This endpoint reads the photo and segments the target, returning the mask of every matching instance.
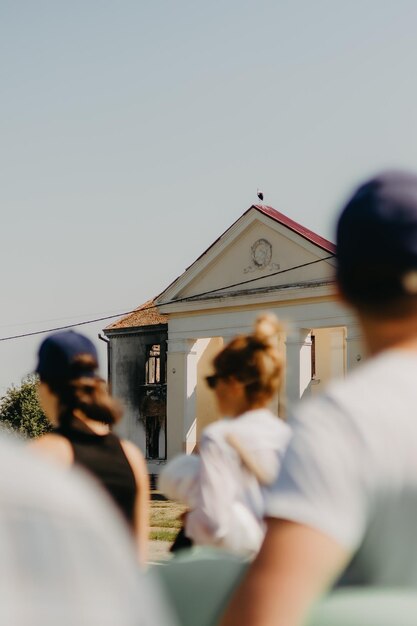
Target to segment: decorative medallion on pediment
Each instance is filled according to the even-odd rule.
[[[272,261],[273,255],[272,245],[268,240],[261,238],[254,242],[254,243],[251,247],[251,264],[243,270],[247,273],[255,271],[267,269],[270,271],[280,270],[280,265]]]

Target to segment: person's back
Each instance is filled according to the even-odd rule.
[[[200,445],[201,467],[195,508],[191,510],[187,518],[186,531],[188,536],[197,538],[200,544],[217,545],[237,554],[252,556],[257,553],[264,537],[265,527],[263,520],[265,508],[264,484],[272,482],[278,474],[282,459],[290,437],[290,427],[265,408],[247,411],[237,418],[220,420],[205,428]]]
[[[388,350],[357,368],[346,380],[333,383],[320,398],[300,404],[292,421],[296,448],[289,451],[282,470],[281,485],[290,484],[293,490],[296,484],[297,512],[299,519],[309,519],[310,523],[356,554],[341,579],[340,584],[417,585],[417,544],[414,539],[417,520],[417,354],[395,350]],[[281,499],[275,491],[269,496],[268,515],[294,518],[293,504],[284,489]],[[311,508],[310,501],[315,502],[315,512]]]
[[[163,600],[138,570],[134,546],[112,506],[85,476],[78,477],[76,471],[71,475],[0,435],[0,623],[16,626],[94,626],[101,624],[108,626],[132,626],[170,623],[164,612]]]
[[[133,526],[136,490],[135,478],[120,440],[114,433],[110,432],[100,435],[91,430],[77,428],[69,425],[65,427],[54,428],[54,433],[63,437],[69,442],[73,455],[73,464],[90,472],[106,490],[125,518],[129,526]]]
[[[212,448],[221,457],[223,466],[222,479],[222,498],[218,497],[216,501],[217,506],[212,510],[207,521],[218,530],[223,522],[228,528],[228,534],[224,537],[226,547],[245,545],[248,553],[258,551],[264,532],[263,520],[265,508],[264,485],[273,481],[277,476],[291,433],[289,426],[266,408],[262,408],[245,412],[237,418],[220,420],[211,424],[204,430],[200,446],[203,465],[208,466],[212,461]],[[243,462],[239,452],[231,448],[231,443],[236,442],[239,447],[256,465],[256,474]],[[235,524],[229,519],[234,506],[236,520]],[[239,537],[239,525],[243,526],[243,537]],[[246,520],[246,525],[241,524],[243,516]],[[210,473],[211,467],[202,468]],[[264,479],[260,482],[259,475]],[[253,541],[248,541],[250,535]]]

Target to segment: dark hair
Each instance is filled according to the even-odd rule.
[[[400,319],[415,315],[417,311],[417,296],[413,285],[414,293],[408,291],[406,283],[409,273],[405,267],[402,274],[393,264],[351,262],[349,265],[339,256],[336,275],[339,288],[345,299],[349,303],[359,311],[376,319]]]
[[[213,364],[217,374],[224,377],[233,377],[244,384],[247,399],[251,402],[255,402],[271,398],[279,389],[282,382],[283,362],[283,357],[278,348],[278,336],[282,328],[274,314],[265,314],[258,317],[255,323],[253,333],[248,335],[240,335],[235,338],[215,357]]]
[[[404,318],[417,313],[417,177],[414,173],[393,171],[383,172],[362,184],[348,200],[338,220],[336,237],[337,245],[337,279],[342,295],[360,312],[379,319]]]
[[[72,375],[70,379],[49,378],[44,381],[58,398],[59,402],[59,410],[58,421],[61,426],[69,426],[76,410],[81,411],[87,418],[111,425],[117,422],[121,418],[122,412],[118,402],[112,398],[108,392],[105,381],[92,373],[97,369],[98,363],[91,354],[82,354],[75,357],[71,365]]]
[[[386,275],[380,274],[377,278],[375,273],[368,272],[364,267],[356,272],[352,272],[349,277],[343,276],[339,273],[337,277],[339,288],[347,302],[353,306],[359,312],[379,320],[390,319],[404,319],[413,316],[417,314],[417,296],[396,292],[395,294],[390,288]],[[384,294],[384,283],[386,290]]]

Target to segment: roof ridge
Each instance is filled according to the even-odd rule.
[[[270,206],[266,205],[260,205],[256,204],[251,206],[249,210],[253,208],[272,218],[279,223],[289,228],[299,235],[331,253],[336,253],[336,245],[332,242],[311,230]]]

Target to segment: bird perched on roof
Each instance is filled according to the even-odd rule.
[[[259,189],[257,189],[257,196],[262,202],[264,198],[264,196],[263,192]]]

